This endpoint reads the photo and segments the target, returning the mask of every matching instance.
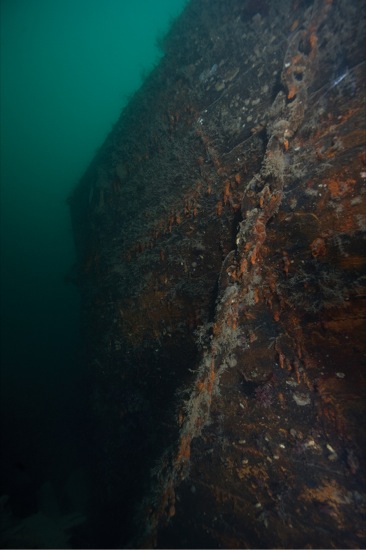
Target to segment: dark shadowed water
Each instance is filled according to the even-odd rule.
[[[159,59],[157,40],[184,6],[186,0],[1,0],[1,353],[1,462],[0,511],[9,547],[59,547],[67,544],[66,519],[72,524],[81,523],[87,509],[88,493],[88,458],[94,450],[90,448],[87,374],[80,367],[78,323],[78,291],[67,282],[67,274],[74,261],[74,248],[66,199],[119,115],[130,94],[139,87],[143,78]],[[17,529],[20,524],[25,528],[20,535]]]

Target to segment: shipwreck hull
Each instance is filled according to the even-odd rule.
[[[256,2],[236,0],[192,0],[162,43],[165,55],[126,108],[69,200],[79,261],[76,280],[82,295],[85,359],[90,367],[96,423],[96,499],[100,504],[100,522],[112,532],[110,544],[138,547],[361,547],[365,545],[365,248],[366,210],[364,3],[338,0]]]

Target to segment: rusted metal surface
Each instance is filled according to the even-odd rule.
[[[99,491],[123,524],[118,544],[135,546],[237,548],[262,547],[361,547],[365,545],[365,251],[366,209],[364,10],[363,2],[319,1],[248,2],[193,0],[165,40],[165,57],[130,103],[70,200],[79,255],[88,361],[95,376],[95,405],[101,428],[97,440],[103,451],[98,459],[106,471]]]

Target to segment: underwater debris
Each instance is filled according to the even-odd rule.
[[[106,501],[129,526],[115,546],[202,547],[363,547],[365,538],[361,528],[365,498],[365,463],[363,417],[365,411],[364,340],[365,256],[365,147],[363,22],[365,6],[344,1],[250,3],[236,0],[191,1],[164,40],[164,58],[127,107],[69,201],[78,239],[84,329],[87,361],[95,376],[94,408],[97,412],[101,453],[98,488],[110,487]],[[349,72],[333,77],[339,51],[347,51]]]

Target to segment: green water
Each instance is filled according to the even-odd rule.
[[[9,507],[22,518],[37,510],[39,489],[47,482],[57,489],[78,466],[88,443],[84,441],[84,380],[78,354],[78,294],[75,288],[65,283],[64,278],[74,261],[73,241],[66,198],[117,119],[129,95],[140,86],[142,79],[159,59],[160,54],[155,40],[166,31],[171,21],[184,7],[186,0],[1,0],[1,329],[1,494],[9,494]]]

